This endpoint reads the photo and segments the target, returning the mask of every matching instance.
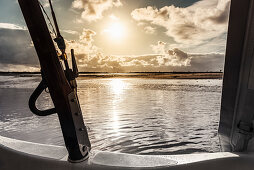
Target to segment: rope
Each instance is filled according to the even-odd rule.
[[[54,24],[56,31],[57,36],[55,37],[62,37],[60,33],[60,32],[56,18],[53,7],[51,0],[48,0],[50,5],[51,12],[54,23]]]
[[[57,36],[57,35],[53,25],[49,17],[42,4],[39,2],[39,4],[41,7],[43,12],[47,18],[47,19],[49,22],[49,24],[51,27],[56,38]]]

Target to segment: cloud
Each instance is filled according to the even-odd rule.
[[[38,67],[39,64],[36,53],[33,46],[29,35],[28,30],[26,30],[13,24],[6,24],[3,26],[2,24],[0,27],[0,63],[1,71],[34,71],[34,68]]]
[[[156,28],[151,26],[147,25],[147,23],[142,22],[138,22],[137,25],[142,28],[145,32],[147,34],[154,34],[156,30]]]
[[[204,0],[199,2],[198,2],[191,6],[186,8],[180,8],[173,5],[169,6],[165,6],[159,9],[150,6],[143,8],[136,9],[131,12],[131,15],[133,19],[139,22],[148,22],[152,24],[166,28],[166,34],[174,39],[177,43],[188,44],[199,44],[203,43],[208,40],[219,36],[227,31],[227,27],[230,4],[230,0]]]
[[[164,54],[166,50],[166,43],[161,41],[158,41],[156,45],[151,45],[153,51],[156,53]]]
[[[6,64],[0,63],[0,71],[3,72],[39,72],[40,70],[41,69],[37,66],[28,65],[16,64]]]
[[[74,0],[74,3],[73,1],[72,6],[73,8],[83,10],[81,16],[84,19],[88,21],[94,21],[102,18],[103,17],[103,13],[107,10],[113,7],[117,7],[122,6],[122,4],[120,0]]]
[[[155,32],[155,28],[150,26],[146,26],[145,28],[144,26],[145,33],[150,34],[154,34]]]
[[[0,61],[1,71],[31,71],[38,70],[39,66],[38,58],[31,40],[29,34],[28,30],[22,29],[12,24],[6,24],[0,26],[9,29],[0,28]],[[84,29],[82,33],[79,37],[79,41],[72,41],[66,40],[67,52],[70,52],[71,48],[75,49],[75,53],[90,56],[94,55],[98,56],[100,49],[93,45],[93,37],[97,34],[93,31],[88,29]]]
[[[69,34],[77,35],[79,33],[77,31],[69,30],[60,30],[62,31]]]
[[[49,0],[40,0],[40,2],[44,8],[50,7],[50,5],[48,1]],[[53,1],[52,3],[54,3]]]
[[[180,50],[179,51],[175,49],[170,51],[174,53],[173,57],[168,55],[156,55],[152,54],[137,56],[105,56],[100,53],[97,55],[90,56],[83,54],[76,54],[79,69],[80,71],[91,72],[152,72],[166,72],[179,71],[183,72],[192,71],[198,72],[213,71],[218,71],[223,70],[224,54],[215,53],[201,54],[189,54],[184,52]],[[186,60],[186,56],[191,60]],[[188,61],[187,63],[183,61]]]
[[[93,37],[96,35],[94,31],[86,29],[84,29],[79,41],[72,42],[68,44],[75,48],[77,61],[78,65],[80,71],[91,72],[128,72],[163,71],[167,72],[174,71],[218,71],[223,69],[224,58],[224,54],[217,54],[213,53],[205,54],[189,54],[177,48],[169,49],[167,43],[160,41],[156,44],[151,46],[155,54],[139,55],[132,55],[112,56],[104,55],[102,51],[97,47],[93,45]]]
[[[166,45],[168,45],[165,42],[159,41],[158,42],[156,45],[151,45],[152,49],[155,53],[159,53],[161,56],[161,57],[163,56],[162,62],[166,65],[177,66],[189,66],[192,57],[186,53],[182,51],[177,48],[171,49],[167,49]]]
[[[132,55],[114,56],[104,55],[101,49],[94,45],[94,37],[96,34],[93,30],[87,29],[83,29],[83,31],[80,35],[77,41],[66,40],[67,50],[69,53],[71,48],[75,49],[78,66],[80,71],[101,72],[151,72],[162,71],[166,72],[175,71],[218,71],[223,69],[224,55],[219,53],[211,53],[195,54],[187,53],[177,48],[171,48],[167,43],[160,41],[158,43],[151,46],[155,54],[137,55]],[[29,34],[27,30],[5,29],[0,29],[0,71],[39,71],[39,65],[36,53],[32,44]]]
[[[15,24],[9,23],[0,23],[0,29],[4,29],[19,30],[25,30],[25,27],[20,26]]]
[[[83,30],[80,36],[79,35],[79,39],[75,41],[76,40],[66,40],[66,44],[67,48],[66,51],[69,52],[71,48],[72,49],[75,49],[75,53],[80,54],[84,54],[89,56],[92,55],[99,53],[100,49],[94,45],[93,44],[94,39],[93,38],[96,34],[95,32],[89,29],[83,29]]]
[[[36,57],[36,53],[32,44],[31,41],[29,34],[27,30],[7,29],[0,29],[0,63],[13,64],[23,64],[34,65],[38,64],[38,61]]]
[[[116,21],[120,20],[119,17],[118,17],[113,14],[112,14],[108,16],[110,17],[109,18],[114,21]]]
[[[192,54],[192,59],[190,63],[191,69],[193,71],[197,71],[197,72],[201,71],[205,72],[206,71],[223,71],[224,65],[224,54],[220,53],[208,53],[206,54]]]

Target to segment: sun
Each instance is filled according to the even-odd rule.
[[[123,39],[126,34],[126,30],[124,24],[123,24],[119,22],[113,22],[109,24],[106,28],[107,29],[104,29],[103,33],[106,33],[110,39],[119,40]]]

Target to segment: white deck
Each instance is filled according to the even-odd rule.
[[[244,154],[231,153],[227,152],[194,154],[176,155],[138,155],[118,153],[97,151],[91,151],[89,159],[80,163],[71,163],[67,161],[67,152],[65,147],[33,143],[12,139],[0,136],[0,170],[22,169],[26,170],[33,169],[62,169],[60,170],[69,169],[73,170],[80,169],[154,169],[195,170],[208,170],[212,169],[221,170],[254,170],[254,153]]]

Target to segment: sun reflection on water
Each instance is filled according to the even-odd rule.
[[[112,79],[109,84],[111,89],[112,89],[113,93],[116,94],[120,94],[124,91],[123,90],[127,88],[127,84],[124,80],[120,79]]]
[[[112,115],[112,127],[115,134],[115,135],[120,136],[121,135],[119,131],[119,121],[118,114],[116,110],[113,110]]]
[[[113,95],[112,98],[112,107],[111,112],[110,114],[112,115],[111,120],[112,120],[111,122],[112,130],[113,130],[115,135],[117,136],[121,136],[121,134],[119,130],[120,126],[119,119],[119,112],[121,112],[123,111],[121,107],[121,103],[124,97],[124,91],[127,89],[128,83],[122,79],[111,79],[109,83],[110,87],[110,91],[111,90]]]

